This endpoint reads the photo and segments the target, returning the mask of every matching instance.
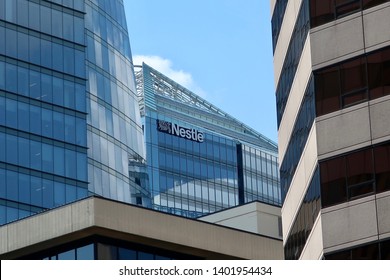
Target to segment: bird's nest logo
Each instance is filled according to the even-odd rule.
[[[158,120],[157,122],[158,128],[159,131],[166,132],[171,134],[172,130],[171,124],[172,125],[170,122]]]

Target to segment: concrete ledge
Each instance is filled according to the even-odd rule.
[[[208,259],[283,259],[282,241],[254,234],[199,221],[184,218],[101,198],[92,197],[15,222],[0,227],[0,259],[11,259],[34,253],[49,248],[65,244],[83,238],[98,235],[155,247]]]

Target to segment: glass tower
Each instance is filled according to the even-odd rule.
[[[0,225],[86,196],[91,193],[126,202],[132,202],[131,193],[137,182],[129,177],[129,162],[142,163],[144,154],[141,124],[136,96],[130,48],[122,0],[58,0],[54,1],[0,0]]]
[[[277,153],[277,145],[270,140],[167,77],[144,63],[141,68],[136,74],[141,113],[144,123],[147,160],[147,176],[144,191],[138,195],[144,199],[141,203],[155,209],[188,217],[194,218],[210,213],[256,200],[262,202],[279,206],[281,202],[279,183]]]

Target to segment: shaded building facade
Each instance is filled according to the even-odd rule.
[[[92,194],[132,203],[131,190],[137,188],[137,183],[129,174],[129,161],[142,163],[144,155],[143,138],[135,87],[130,48],[123,5],[121,0],[78,1],[58,0],[54,1],[0,0],[0,225]]]
[[[275,77],[279,142],[280,173],[283,205],[282,210],[283,234],[286,259],[390,259],[389,242],[390,168],[389,148],[390,132],[388,128],[389,112],[389,86],[390,40],[388,29],[390,10],[390,1],[358,0],[354,1],[308,0],[293,1],[275,0],[271,1]]]
[[[274,205],[280,205],[280,198],[279,179],[277,169],[277,146],[273,142],[172,80],[144,63],[140,68],[136,68],[136,75],[141,114],[144,126],[147,158],[147,175],[148,181],[143,204],[162,211],[195,218],[202,215],[256,200]],[[148,202],[147,196],[151,198]]]

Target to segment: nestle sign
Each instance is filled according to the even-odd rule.
[[[201,143],[204,142],[204,137],[203,133],[195,129],[191,129],[182,127],[176,124],[171,123],[166,121],[158,120],[157,121],[157,127],[158,131],[177,136],[183,138]]]

